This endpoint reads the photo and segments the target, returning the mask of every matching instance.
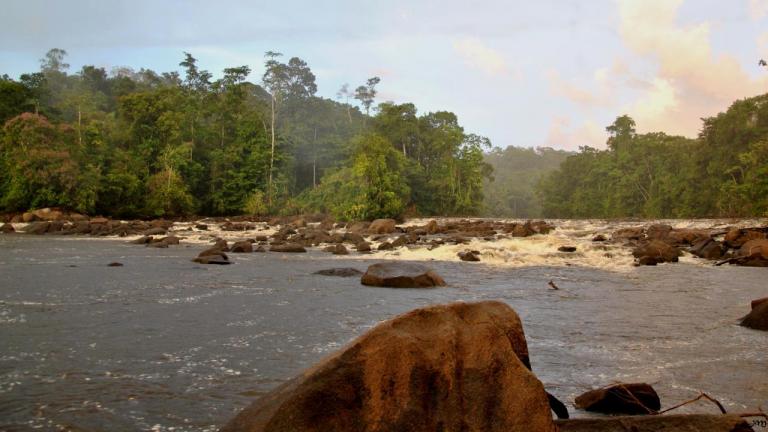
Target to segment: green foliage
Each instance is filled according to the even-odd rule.
[[[266,203],[266,198],[264,193],[260,190],[256,190],[249,194],[246,198],[243,207],[243,211],[245,214],[258,216],[267,214],[268,210]]]
[[[620,116],[609,128],[608,150],[602,151],[586,148],[565,160],[557,171],[550,173],[541,180],[537,188],[545,216],[569,218],[576,217],[617,217],[638,216],[651,218],[674,217],[714,217],[765,216],[768,208],[768,96],[764,95],[735,102],[726,112],[704,120],[702,131],[697,140],[657,133],[636,134],[634,121],[627,116]]]

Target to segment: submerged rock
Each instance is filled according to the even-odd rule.
[[[474,262],[479,262],[480,260],[480,252],[475,250],[464,250],[466,251],[462,251],[457,254],[459,258],[463,261]]]
[[[125,266],[122,263],[118,262],[112,262],[107,265],[109,267],[120,267]]]
[[[666,414],[655,416],[624,416],[593,418],[583,418],[567,420],[560,420],[554,421],[561,432],[625,432],[629,431],[636,432],[749,432],[753,431],[746,420],[737,415],[731,414],[718,415],[704,414],[693,414],[671,415]]]
[[[401,288],[426,288],[438,286],[445,286],[445,281],[436,273],[430,268],[420,264],[400,262],[387,262],[370,265],[361,279],[362,284],[371,286]]]
[[[584,410],[609,414],[648,414],[660,410],[661,406],[659,397],[655,390],[649,385],[644,383],[632,383],[628,384],[619,384],[599,389],[589,391],[579,396],[575,400],[576,407]]]
[[[520,319],[510,307],[500,302],[479,302],[432,306],[415,310],[380,324],[349,344],[344,350],[333,355],[259,399],[222,428],[222,432],[300,432],[417,431],[556,432],[547,397],[542,384],[529,369],[528,349]]]
[[[227,265],[231,263],[228,257],[223,251],[217,250],[212,251],[208,250],[209,251],[204,251],[205,254],[202,253],[196,258],[192,261],[202,264],[208,264]]]
[[[363,272],[354,268],[334,268],[328,269],[320,270],[314,273],[320,275],[329,276],[348,277],[357,276],[363,274]]]
[[[564,252],[569,253],[576,252],[577,248],[574,246],[561,246],[557,248],[559,252]]]
[[[143,236],[141,237],[130,241],[127,243],[134,244],[140,244],[142,245],[147,244],[152,242],[153,238],[154,237],[148,236]]]
[[[272,252],[295,253],[302,253],[307,252],[305,248],[301,245],[297,243],[287,243],[279,245],[272,245],[269,250]]]
[[[760,299],[753,302],[752,309],[748,315],[747,315],[741,320],[740,325],[749,328],[759,330],[768,331],[768,299]]]

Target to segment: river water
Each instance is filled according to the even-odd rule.
[[[234,266],[201,266],[190,261],[203,247],[193,242],[165,249],[151,249],[117,240],[47,236],[0,235],[0,430],[153,431],[214,431],[253,400],[340,347],[378,322],[414,308],[436,303],[498,299],[511,305],[523,319],[534,371],[549,391],[572,407],[574,397],[584,391],[616,381],[653,383],[666,407],[706,392],[730,410],[745,411],[768,406],[768,334],[737,326],[738,319],[748,312],[750,300],[768,295],[768,268],[714,267],[689,256],[677,264],[633,268],[627,251],[587,245],[596,225],[571,224],[548,236],[472,245],[482,250],[484,263],[457,262],[451,249],[338,257],[315,249],[306,254],[253,253],[232,255]],[[427,290],[371,288],[360,285],[359,279],[313,275],[319,269],[350,266],[361,270],[378,259],[432,259],[429,264],[448,281],[449,287]],[[564,243],[577,244],[581,252],[570,256],[552,252],[552,247]],[[686,406],[681,412],[717,412],[712,405]],[[112,260],[122,262],[124,267],[106,267]],[[561,289],[548,289],[550,279]]]

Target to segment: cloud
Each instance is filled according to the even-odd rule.
[[[706,22],[683,26],[677,23],[678,12],[683,0],[619,0],[620,34],[624,43],[636,54],[654,62],[659,66],[656,75],[649,81],[653,84],[633,103],[628,105],[628,114],[638,117],[638,128],[642,130],[661,130],[677,134],[695,135],[700,125],[699,118],[713,115],[726,108],[735,99],[756,95],[763,92],[768,82],[765,77],[753,78],[742,67],[734,56],[714,53],[710,41],[710,24]]]
[[[475,68],[490,76],[496,76],[509,74],[511,72],[502,54],[482,43],[479,39],[467,37],[454,41],[453,47],[463,59],[468,66]]]
[[[604,129],[591,120],[587,120],[577,127],[572,127],[572,120],[566,116],[556,116],[551,119],[549,129],[545,143],[545,147],[550,147],[573,151],[577,150],[582,146],[588,146],[598,148],[605,148],[606,134]]]
[[[591,82],[579,83],[562,78],[558,72],[553,70],[547,74],[550,92],[556,96],[563,97],[582,108],[606,108],[615,107],[617,102],[617,93],[621,85],[626,84],[632,85],[632,83],[626,80],[627,72],[627,64],[616,58],[610,67],[600,68],[594,71],[591,78]]]
[[[768,0],[748,0],[748,8],[749,14],[752,19],[756,21],[761,19],[768,15]]]

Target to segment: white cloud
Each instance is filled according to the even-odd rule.
[[[759,20],[765,17],[768,13],[768,0],[748,0],[748,8],[750,17],[754,20]]]
[[[605,129],[599,126],[593,120],[588,120],[576,127],[572,127],[572,122],[570,118],[565,116],[556,116],[551,119],[545,146],[550,147],[574,151],[578,150],[582,146],[588,146],[598,148],[605,148],[606,136]]]
[[[466,37],[453,42],[453,47],[459,54],[467,65],[480,70],[490,76],[496,76],[510,74],[511,70],[508,66],[502,54],[484,44],[477,38]],[[519,73],[514,73],[519,79]]]

